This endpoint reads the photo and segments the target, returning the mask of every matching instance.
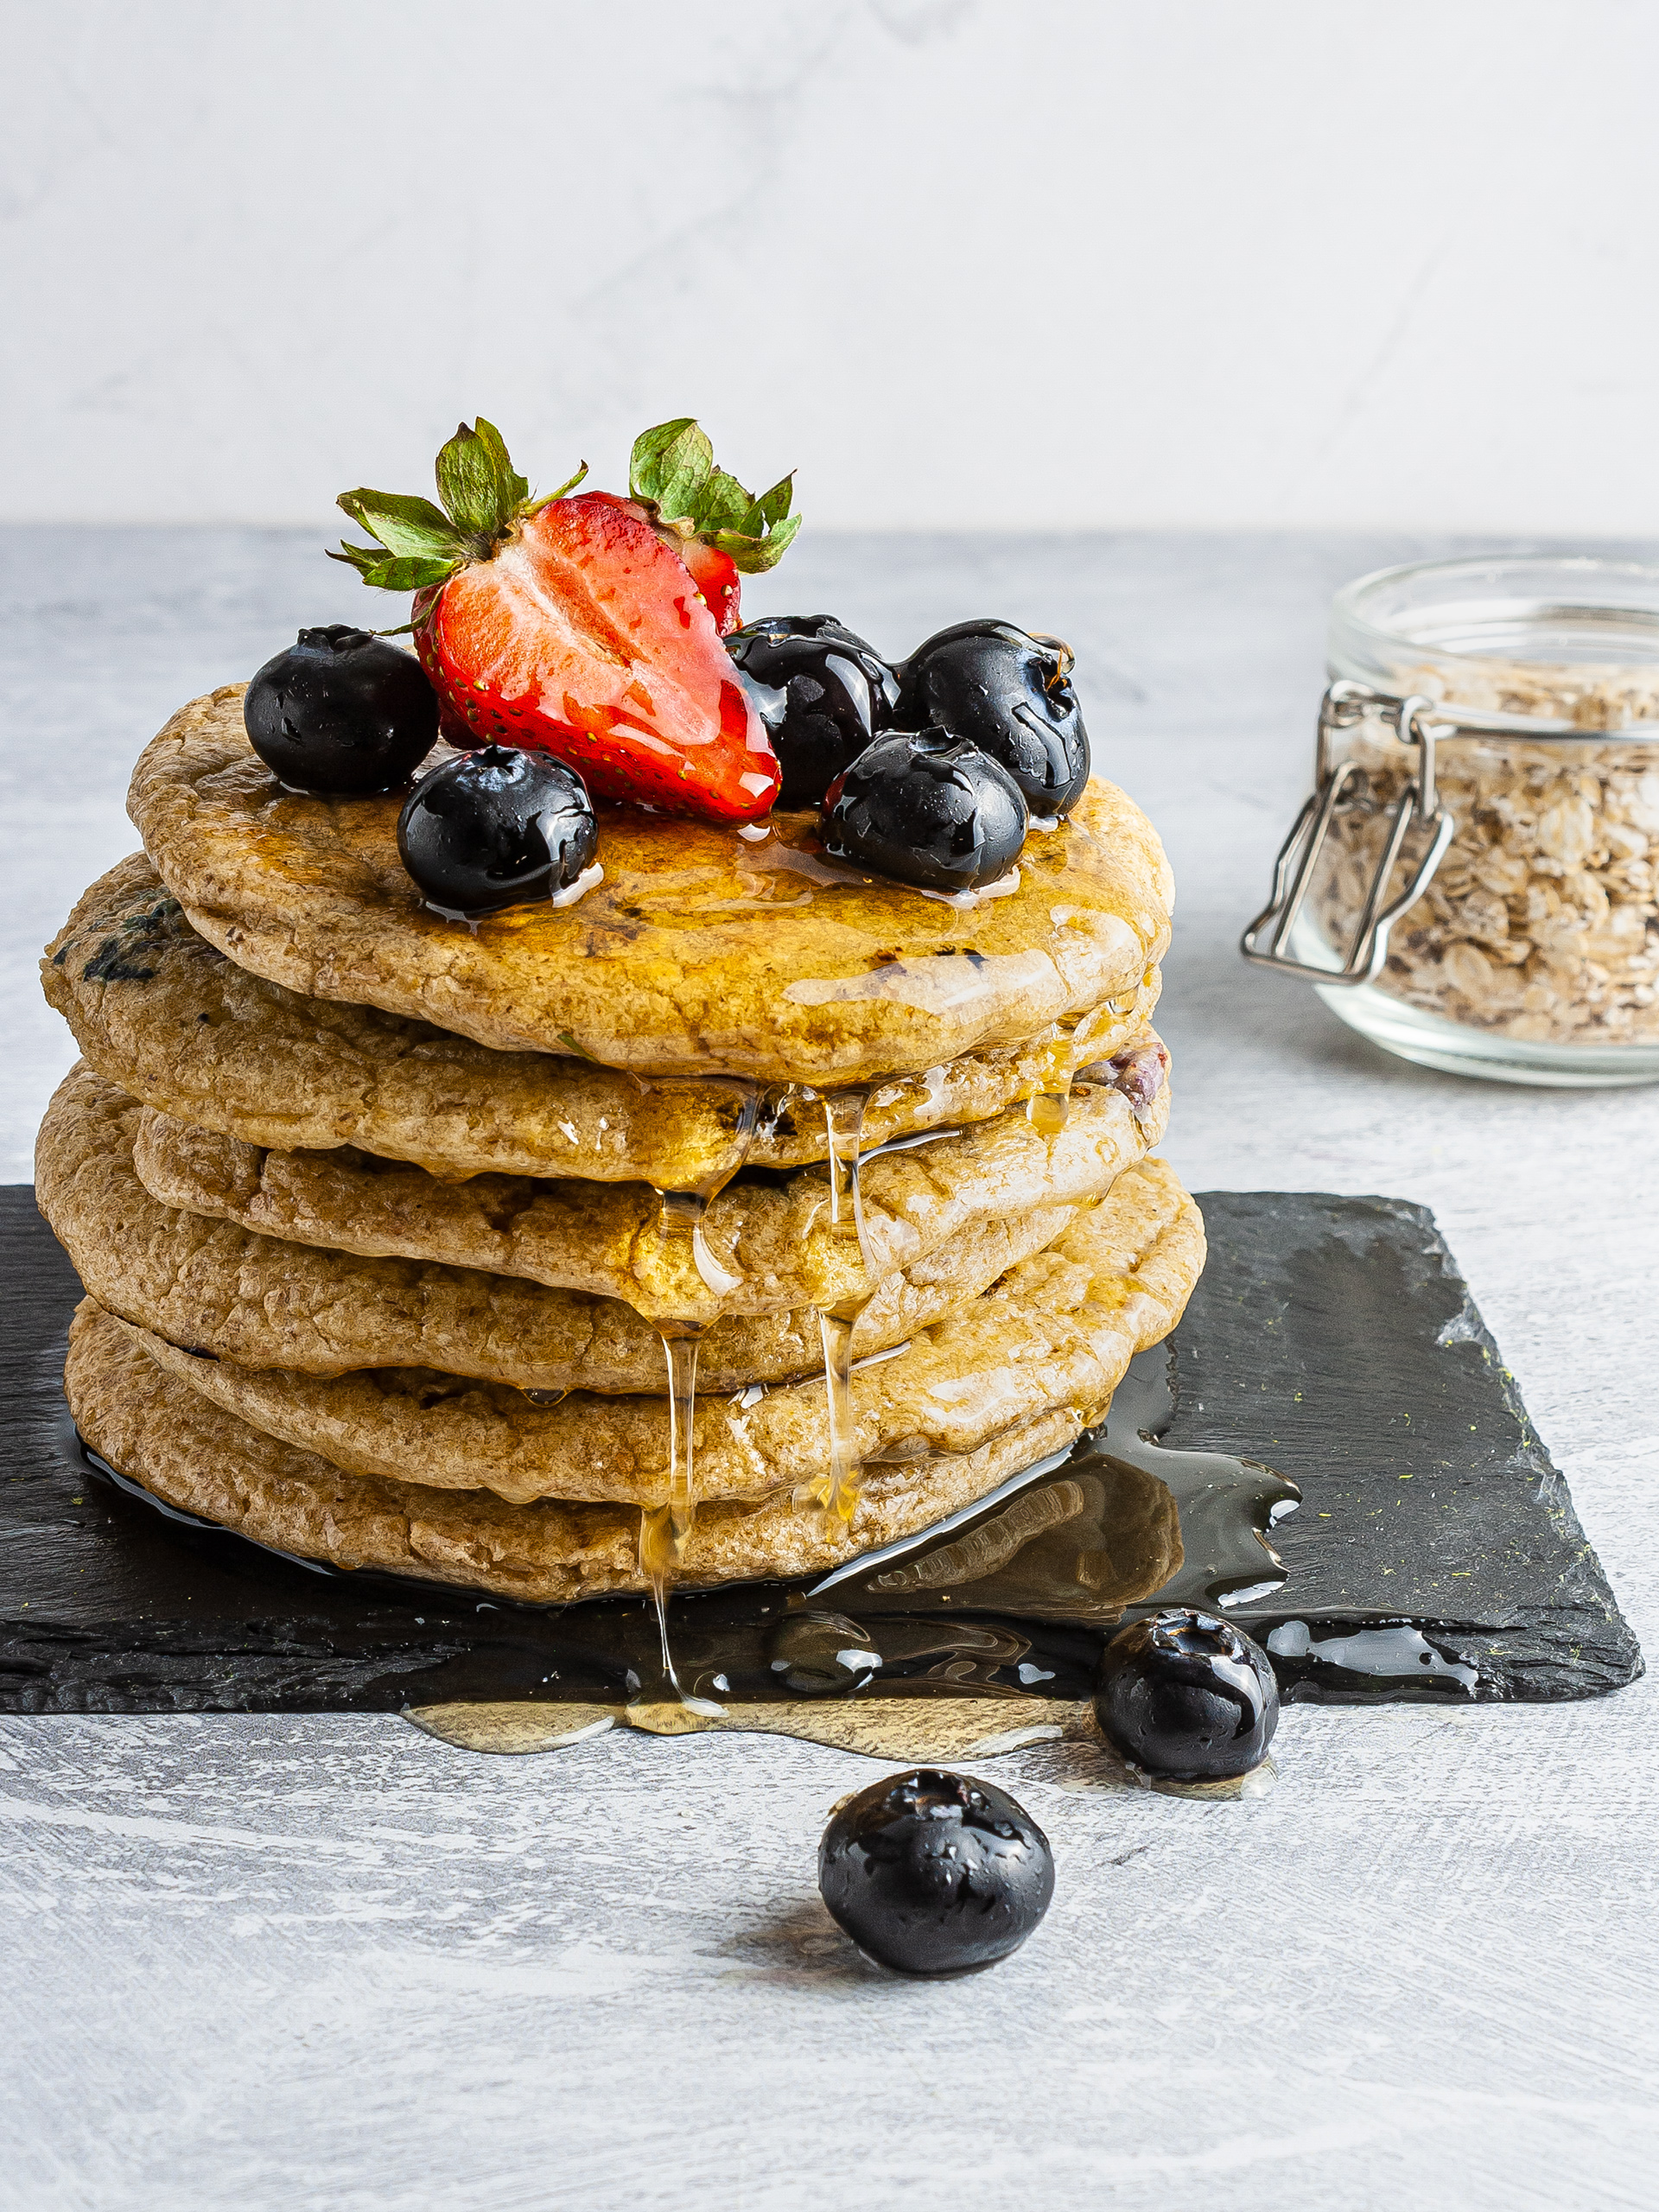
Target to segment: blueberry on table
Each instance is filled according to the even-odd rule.
[[[404,806],[397,829],[398,848],[406,869],[432,905],[471,915],[551,897],[575,886],[594,861],[598,827],[586,785],[574,771],[551,755],[491,744],[445,763],[421,779]]]
[[[896,675],[868,644],[831,616],[771,617],[744,626],[726,638],[726,645],[757,709],[784,772],[777,804],[786,808],[817,806],[829,785],[880,733],[891,726],[899,689]]]
[[[971,891],[1006,876],[1020,857],[1029,822],[1026,801],[1007,772],[972,744],[938,729],[918,734],[892,734],[866,748],[825,793],[824,840],[829,853],[909,884],[950,893]]]
[[[417,658],[384,639],[350,626],[332,625],[299,631],[296,645],[267,661],[251,682],[244,700],[244,723],[251,747],[284,783],[308,791],[342,795],[379,792],[402,785],[430,751],[438,735],[439,707],[431,685]]]
[[[1105,1647],[1097,1678],[1094,1705],[1103,1735],[1124,1758],[1152,1773],[1185,1781],[1240,1777],[1262,1764],[1279,1722],[1279,1695],[1271,1662],[1261,1647],[1230,1622],[1192,1609],[1178,1608],[1138,1620],[1120,1630]]]
[[[943,1770],[922,1768],[892,1776],[844,1800],[833,1812],[819,1847],[819,1885],[830,1912],[864,1952],[883,1966],[913,1976],[942,1977],[982,1969],[1014,1952],[1039,1923],[1052,1899],[1055,1877],[1050,1847],[1040,1828],[1013,1798],[993,1785]]]
[[[1006,621],[982,620],[956,625],[925,640],[900,669],[901,688],[895,721],[902,728],[940,727],[973,742],[1002,766],[1018,785],[1032,812],[1043,817],[1065,814],[1081,795],[1090,775],[1090,747],[1078,700],[1070,678],[1074,656],[1062,640],[1027,632]]]

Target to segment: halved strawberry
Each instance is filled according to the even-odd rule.
[[[789,480],[758,502],[714,467],[706,437],[689,421],[664,425],[636,442],[630,498],[574,492],[586,468],[548,499],[533,500],[493,428],[480,417],[474,429],[462,426],[437,457],[442,511],[427,501],[359,490],[341,495],[340,505],[380,542],[374,548],[345,544],[341,553],[371,584],[417,592],[411,626],[422,661],[438,691],[445,729],[460,743],[503,742],[551,752],[577,769],[597,794],[719,820],[747,820],[768,810],[782,779],[776,757],[721,640],[720,619],[735,613],[737,570],[772,567],[799,527],[788,514]],[[721,603],[718,616],[692,576],[687,556],[694,544]],[[730,563],[729,587],[712,565]]]
[[[724,638],[741,626],[741,577],[734,556],[703,539],[695,538],[683,542],[680,555],[715,619],[718,632]]]
[[[712,444],[693,418],[677,418],[645,431],[635,441],[630,461],[630,493],[664,537],[679,550],[724,637],[740,626],[740,574],[761,572],[776,565],[799,528],[799,517],[791,517],[792,473],[757,499],[734,477],[714,466]]]

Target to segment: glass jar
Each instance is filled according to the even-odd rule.
[[[1320,710],[1314,791],[1280,855],[1272,903],[1244,934],[1245,957],[1304,976],[1347,1024],[1408,1060],[1459,1073],[1549,1085],[1602,1085],[1659,1080],[1659,565],[1592,558],[1485,556],[1408,565],[1363,577],[1336,595],[1329,633],[1330,686]]]

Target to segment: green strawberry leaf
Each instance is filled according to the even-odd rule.
[[[396,591],[414,591],[445,584],[465,563],[415,556],[396,556],[388,560],[369,580],[383,588]]]
[[[700,536],[723,529],[740,529],[753,503],[747,489],[733,476],[717,467],[713,469],[699,493],[690,516]]]
[[[466,558],[468,550],[449,518],[429,500],[417,497],[385,494],[364,488],[340,494],[336,505],[393,554],[453,562]]]
[[[801,528],[802,517],[791,515],[763,537],[743,531],[721,530],[715,533],[710,542],[733,559],[734,566],[743,574],[765,574],[777,565]]]
[[[540,496],[527,504],[524,509],[525,513],[534,513],[570,493],[588,474],[588,464],[583,461],[574,474],[552,493]]]
[[[475,419],[474,435],[491,454],[499,489],[504,528],[516,509],[529,499],[530,492],[529,480],[513,469],[504,440],[496,427],[481,416]]]
[[[447,559],[414,556],[397,556],[343,542],[340,552],[328,551],[328,557],[353,566],[365,584],[393,591],[417,590],[445,583],[464,563],[464,557]]]
[[[760,518],[758,523],[745,522],[741,526],[752,535],[761,535],[766,528],[777,526],[789,515],[792,501],[793,470],[754,501],[754,511]]]
[[[679,418],[645,431],[636,440],[630,459],[630,488],[632,497],[654,505],[664,520],[676,520],[691,515],[698,495],[714,467],[712,442],[693,418]]]
[[[327,557],[353,566],[366,579],[369,572],[381,565],[387,556],[380,546],[360,546],[342,539],[340,550],[337,552],[326,549]]]
[[[630,456],[630,495],[642,501],[654,503],[663,478],[662,454],[683,433],[696,427],[692,418],[676,418],[640,433],[634,442]]]
[[[500,435],[481,416],[474,429],[462,423],[436,456],[435,473],[441,499],[458,530],[466,535],[494,537],[506,530],[516,509],[528,495],[528,483],[514,472]]]

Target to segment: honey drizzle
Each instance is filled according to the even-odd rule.
[[[1039,1135],[1051,1141],[1063,1132],[1068,1122],[1072,1087],[1077,1069],[1077,1033],[1088,1016],[1068,1023],[1053,1025],[1043,1041],[1034,1086],[1026,1097],[1027,1119]],[[1140,999],[1140,991],[1133,988],[1106,1001],[1107,1010],[1120,1020],[1133,1012]]]
[[[719,1707],[687,1693],[679,1679],[671,1652],[668,1616],[668,1600],[671,1586],[695,1521],[696,1507],[695,1476],[696,1382],[702,1326],[667,1324],[660,1331],[668,1368],[671,1458],[669,1492],[663,1504],[642,1509],[639,1548],[640,1566],[650,1582],[659,1637],[663,1671],[669,1685],[681,1703],[702,1713],[719,1713]]]
[[[701,1341],[712,1319],[660,1319],[658,1325],[666,1363],[670,1424],[670,1468],[666,1497],[660,1504],[642,1508],[639,1554],[641,1571],[649,1582],[658,1628],[663,1669],[668,1683],[683,1704],[697,1712],[717,1714],[721,1708],[683,1690],[671,1654],[668,1615],[669,1593],[696,1521],[697,1501],[695,1461],[697,1366]],[[758,1085],[746,1080],[741,1086],[741,1103],[730,1154],[696,1189],[659,1190],[659,1235],[664,1240],[690,1238],[694,1265],[702,1282],[719,1300],[729,1298],[742,1281],[718,1261],[706,1241],[705,1223],[709,1204],[742,1169],[760,1118],[760,1093]]]
[[[1064,1132],[1069,1116],[1075,1056],[1072,1028],[1057,1027],[1045,1044],[1034,1086],[1026,1101],[1027,1121],[1041,1137],[1052,1141]]]
[[[866,1255],[860,1172],[863,1119],[867,1094],[860,1090],[823,1096],[830,1183],[830,1231],[834,1237],[857,1239],[859,1291],[834,1306],[816,1308],[824,1360],[829,1463],[823,1476],[805,1489],[831,1518],[849,1522],[857,1504],[859,1483],[850,1386],[850,1351],[854,1325],[873,1293]]]

